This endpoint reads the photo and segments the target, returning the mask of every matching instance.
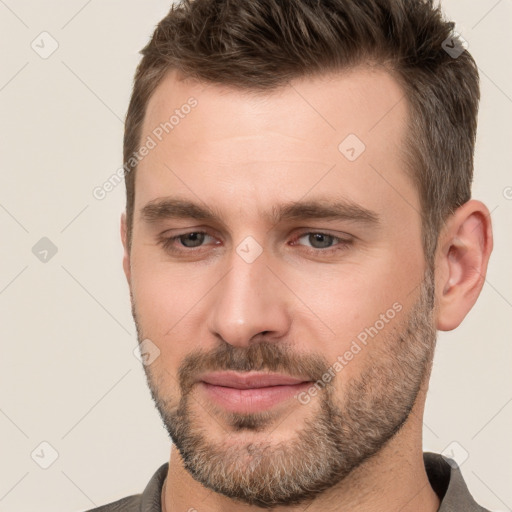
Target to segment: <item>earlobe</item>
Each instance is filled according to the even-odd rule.
[[[123,269],[129,285],[130,283],[131,274],[130,271],[130,253],[127,241],[127,229],[126,214],[124,211],[121,216],[120,228],[121,238],[124,250],[123,261]]]
[[[454,329],[461,323],[476,301],[484,284],[489,259],[492,249],[492,231],[490,214],[486,206],[479,201],[470,200],[459,208],[447,221],[440,235],[438,249],[436,257],[436,323],[437,329],[447,331]]]

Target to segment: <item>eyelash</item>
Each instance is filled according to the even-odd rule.
[[[307,231],[295,236],[293,240],[294,244],[303,237],[309,235],[322,235],[332,238],[334,242],[338,241],[337,245],[323,249],[319,249],[305,246],[303,246],[308,253],[317,255],[320,254],[331,254],[337,251],[344,250],[353,243],[352,239],[338,237],[321,231]],[[184,237],[191,234],[202,234],[213,237],[213,236],[204,231],[191,231],[171,237],[161,237],[159,242],[167,252],[176,254],[191,253],[195,252],[197,250],[201,250],[204,246],[200,246],[196,248],[187,248],[179,249],[174,246],[175,242]]]

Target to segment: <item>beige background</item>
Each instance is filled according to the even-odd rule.
[[[1,341],[0,376],[0,511],[69,512],[83,510],[141,491],[155,470],[168,459],[170,444],[148,392],[140,363],[133,354],[136,340],[130,312],[128,290],[122,271],[118,222],[124,203],[124,185],[120,185],[99,202],[91,193],[121,166],[123,121],[138,55],[159,19],[169,10],[169,0],[88,0],[46,1],[0,0],[1,63],[0,67],[1,149],[0,205],[1,253],[0,275]],[[512,45],[512,0],[444,0],[445,9],[467,41],[481,71],[483,98],[481,105],[474,196],[483,200],[492,212],[496,241],[486,284],[477,306],[458,330],[440,335],[425,418],[424,449],[438,452],[454,449],[469,487],[478,502],[493,510],[512,511],[512,373],[512,271],[510,263],[512,248],[512,70],[510,52]],[[31,250],[45,236],[58,248],[45,264]],[[45,470],[39,466],[51,464],[54,449],[59,457]],[[43,55],[59,44],[52,56]]]

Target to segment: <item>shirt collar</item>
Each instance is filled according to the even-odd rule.
[[[459,467],[454,460],[445,457],[439,454],[426,451],[423,455],[426,472],[432,487],[439,497],[441,503],[438,512],[489,512],[488,510],[481,507],[476,503],[469,491],[463,477]]]

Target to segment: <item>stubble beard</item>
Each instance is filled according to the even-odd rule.
[[[332,384],[338,378],[343,379],[343,371],[308,404],[295,406],[311,408],[294,436],[285,441],[273,442],[272,433],[287,416],[282,418],[269,411],[251,414],[223,413],[213,419],[193,395],[194,376],[203,370],[276,371],[292,374],[300,373],[318,377],[332,364],[320,356],[302,356],[284,351],[280,344],[265,341],[245,347],[234,347],[225,343],[212,353],[196,353],[186,357],[179,369],[180,396],[179,403],[159,385],[149,366],[144,367],[151,394],[165,426],[182,459],[185,469],[202,485],[234,500],[264,508],[307,503],[342,480],[364,462],[379,452],[399,431],[408,419],[424,380],[429,377],[436,341],[436,331],[433,319],[434,289],[432,273],[428,272],[420,287],[420,296],[400,327],[386,327],[365,349],[364,367],[354,379],[342,383],[343,391],[337,391]],[[211,441],[211,428],[220,430],[226,439],[221,443]],[[132,309],[140,342],[143,338],[132,299]],[[244,431],[240,440],[236,441],[236,433]],[[257,441],[250,441],[251,433],[256,433]]]

